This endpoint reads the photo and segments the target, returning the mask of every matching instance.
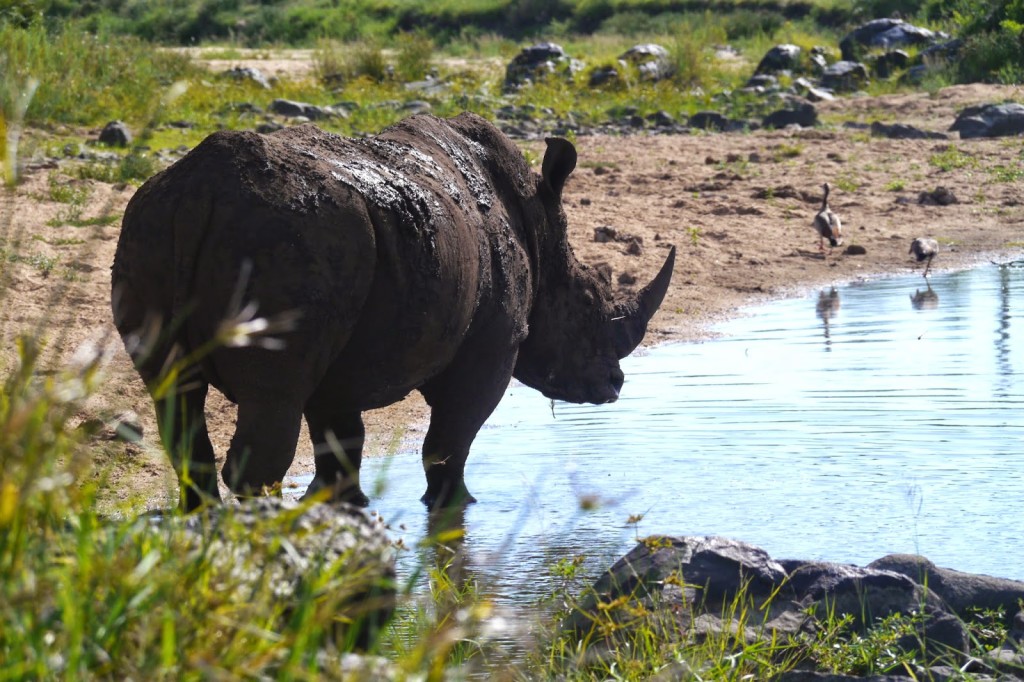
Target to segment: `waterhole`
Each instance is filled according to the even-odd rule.
[[[921,553],[942,567],[1024,580],[1024,265],[1012,264],[959,272],[886,279],[817,291],[808,297],[769,303],[717,328],[717,340],[656,347],[622,362],[627,381],[617,404],[596,406],[555,403],[515,382],[474,443],[465,478],[478,501],[464,513],[466,561],[496,603],[527,604],[551,592],[557,579],[550,569],[557,561],[580,556],[584,573],[595,577],[647,534],[721,535],[759,545],[775,557],[865,564],[889,553]],[[418,499],[426,487],[417,451],[364,461],[363,486],[372,497],[371,505],[414,547],[427,533],[427,516]],[[411,550],[400,559],[399,571],[408,578],[422,566],[423,554]]]

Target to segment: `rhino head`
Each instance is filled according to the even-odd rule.
[[[609,403],[617,399],[624,380],[619,364],[642,340],[650,321],[666,294],[674,267],[675,247],[671,249],[658,275],[636,295],[616,301],[609,283],[600,277],[595,270],[577,261],[567,240],[567,222],[561,201],[564,184],[576,165],[576,151],[571,143],[561,138],[549,138],[537,190],[543,213],[540,236],[537,292],[530,315],[528,335],[519,348],[514,377],[549,398],[579,403]]]

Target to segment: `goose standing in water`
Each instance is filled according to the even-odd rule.
[[[911,243],[909,253],[914,255],[918,263],[927,260],[923,275],[926,279],[932,261],[938,252],[938,244],[935,239],[927,238],[916,238]]]
[[[813,226],[819,237],[819,249],[824,255],[824,239],[828,239],[831,247],[841,245],[841,233],[842,229],[840,217],[831,210],[828,204],[828,200],[830,189],[830,184],[826,182],[823,186],[824,194],[821,208],[814,218]]]

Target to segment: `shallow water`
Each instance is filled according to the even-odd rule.
[[[666,345],[622,362],[627,380],[619,403],[601,406],[555,404],[515,382],[475,442],[467,469],[467,485],[480,502],[469,507],[464,517],[468,563],[497,603],[525,605],[550,592],[555,582],[548,569],[559,559],[584,554],[586,574],[594,577],[635,544],[636,537],[654,534],[721,535],[759,545],[776,558],[814,559],[865,564],[888,553],[920,553],[944,567],[1024,580],[1024,267],[990,267],[931,276],[930,291],[921,277],[885,279],[770,304],[719,327],[723,338],[705,343]],[[411,546],[424,536],[427,516],[418,500],[425,486],[417,452],[364,462],[363,485],[372,498],[371,507],[404,531]],[[399,562],[403,575],[413,574],[421,559],[412,551]]]

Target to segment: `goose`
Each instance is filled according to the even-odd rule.
[[[813,226],[816,232],[819,236],[819,250],[824,254],[824,239],[828,238],[831,248],[841,244],[841,231],[842,229],[840,217],[830,209],[828,204],[828,200],[830,189],[830,184],[826,182],[822,185],[824,194],[821,208],[814,218]]]
[[[932,261],[938,252],[938,243],[935,239],[927,238],[915,238],[912,242],[908,253],[914,255],[918,263],[928,260],[923,275],[926,279]]]

